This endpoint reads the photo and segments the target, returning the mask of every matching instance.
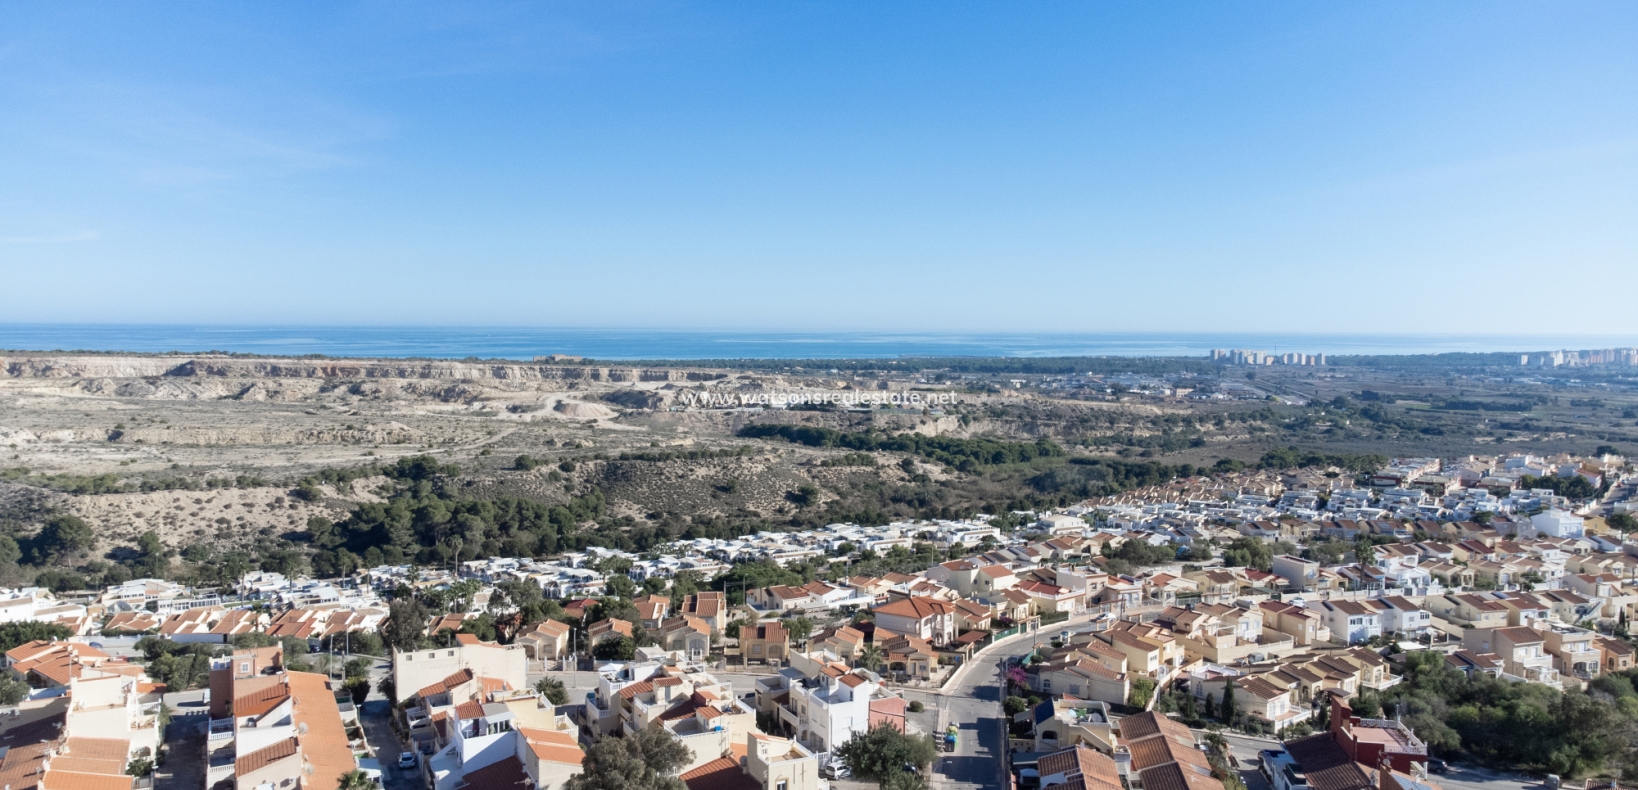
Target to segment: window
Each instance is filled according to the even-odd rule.
[[[776,785],[776,790],[787,790],[788,785],[786,780],[779,780]]]
[[[247,661],[246,663],[241,663],[239,671],[240,674],[250,674],[250,665]]]

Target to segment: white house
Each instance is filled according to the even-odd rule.
[[[1375,609],[1360,602],[1340,600],[1315,600],[1308,602],[1308,608],[1320,615],[1330,629],[1332,640],[1348,644],[1355,644],[1382,635],[1382,617]]]
[[[1584,520],[1580,517],[1564,511],[1553,509],[1531,517],[1530,521],[1538,535],[1565,538],[1581,538],[1584,533]]]
[[[1401,596],[1389,596],[1372,602],[1380,611],[1382,632],[1414,637],[1429,632],[1432,627],[1432,614],[1419,605]]]

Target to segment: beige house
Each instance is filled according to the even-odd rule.
[[[766,622],[753,625],[742,626],[739,635],[741,657],[746,663],[754,662],[763,663],[787,661],[789,650],[789,632],[785,627],[777,622]]]
[[[1265,638],[1275,642],[1282,636],[1289,637],[1297,646],[1307,646],[1329,642],[1331,634],[1319,614],[1311,610],[1278,601],[1265,601],[1258,604],[1264,619]]]
[[[681,651],[694,660],[702,659],[711,652],[713,630],[708,622],[696,617],[684,615],[667,619],[663,622],[656,640],[668,651]]]
[[[893,633],[912,636],[926,640],[936,647],[949,643],[956,637],[956,606],[950,602],[918,596],[912,596],[873,608],[877,628],[884,628]]]
[[[1263,720],[1277,731],[1309,719],[1311,709],[1306,705],[1292,703],[1291,690],[1260,677],[1220,677],[1204,681],[1202,685],[1205,696],[1213,700],[1213,705],[1220,710],[1226,687],[1232,681],[1235,687],[1234,697],[1236,706],[1241,716]]]
[[[867,642],[866,636],[863,632],[849,626],[845,626],[835,629],[815,640],[817,647],[828,651],[846,661],[853,661]]]
[[[535,625],[533,629],[521,635],[515,640],[516,644],[522,645],[528,657],[537,660],[562,658],[568,656],[571,628],[567,624],[553,620],[547,620]]]
[[[1553,665],[1553,657],[1546,652],[1546,639],[1540,632],[1525,627],[1502,627],[1498,628],[1471,628],[1466,631],[1463,641],[1464,648],[1476,653],[1493,653],[1501,657],[1505,674],[1530,681],[1555,686],[1561,685]]]
[[[1435,597],[1430,595],[1423,605],[1436,616],[1469,629],[1481,629],[1505,627],[1508,622],[1508,608],[1499,603],[1478,593],[1447,594]]]
[[[586,632],[588,644],[594,647],[605,642],[625,638],[633,638],[635,633],[632,623],[622,620],[612,618],[596,622],[588,626]]]
[[[1209,568],[1195,571],[1184,574],[1184,578],[1194,582],[1198,585],[1201,603],[1208,604],[1232,603],[1238,596],[1241,580],[1231,572],[1223,569]]]
[[[1125,673],[1118,673],[1110,670],[1098,663],[1082,658],[1032,666],[1028,671],[1033,689],[1044,694],[1070,695],[1078,699],[1094,700],[1115,704],[1125,704],[1130,690],[1129,676]]]

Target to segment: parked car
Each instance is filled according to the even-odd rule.
[[[821,775],[825,778],[833,780],[847,779],[851,777],[851,770],[843,763],[834,761],[829,764],[821,771]]]
[[[1430,758],[1428,762],[1428,769],[1432,772],[1442,774],[1448,772],[1449,768],[1448,764],[1444,760],[1436,758]]]
[[[416,767],[418,762],[418,755],[412,751],[401,752],[398,761],[398,767],[402,769],[411,769]]]

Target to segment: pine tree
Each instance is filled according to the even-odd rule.
[[[1232,678],[1226,680],[1224,689],[1222,702],[1221,719],[1226,723],[1232,724],[1235,718],[1237,711],[1234,696],[1234,682]]]

